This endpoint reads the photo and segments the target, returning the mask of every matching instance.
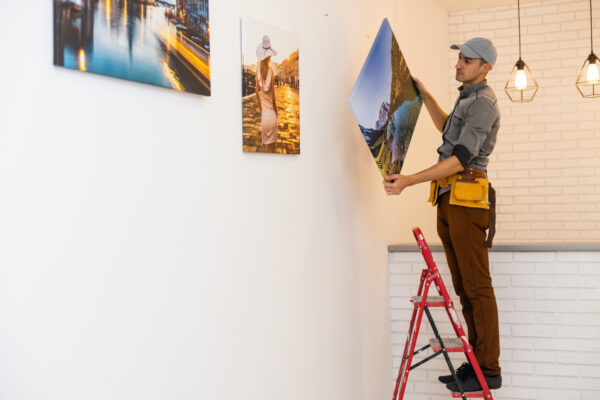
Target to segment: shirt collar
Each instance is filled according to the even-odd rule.
[[[458,89],[460,92],[459,98],[463,98],[467,97],[473,93],[487,86],[487,80],[484,79],[483,81],[471,86],[464,88],[464,86],[460,86]]]

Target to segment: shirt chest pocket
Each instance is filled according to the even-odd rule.
[[[464,125],[464,119],[459,115],[454,114],[452,117],[451,124],[451,128],[456,134],[460,133],[460,131]]]

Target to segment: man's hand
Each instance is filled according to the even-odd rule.
[[[428,97],[430,94],[427,90],[422,82],[418,79],[414,77],[412,78],[422,98],[423,97]]]
[[[412,179],[406,175],[394,174],[386,177],[383,182],[385,191],[389,195],[399,195],[406,187],[410,185]]]

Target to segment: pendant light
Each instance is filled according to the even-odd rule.
[[[528,67],[521,57],[521,38],[520,15],[520,0],[518,0],[518,16],[519,38],[519,58],[512,70],[508,80],[505,86],[505,90],[511,101],[519,103],[532,101],[536,94],[539,88],[538,84]]]
[[[585,61],[581,69],[577,78],[576,85],[579,91],[584,98],[589,98],[600,97],[600,75],[599,66],[600,62],[598,57],[593,50],[593,33],[592,26],[593,28],[592,17],[592,1],[590,0],[590,28],[591,52]]]

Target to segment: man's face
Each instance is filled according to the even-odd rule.
[[[482,80],[490,69],[490,65],[479,58],[468,58],[464,56],[462,52],[460,52],[458,61],[455,67],[456,69],[456,80],[465,84],[472,84]]]

